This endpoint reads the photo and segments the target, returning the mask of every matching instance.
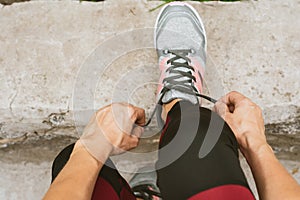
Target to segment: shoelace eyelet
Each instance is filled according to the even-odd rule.
[[[163,52],[163,54],[167,55],[169,52],[167,49],[164,49]]]

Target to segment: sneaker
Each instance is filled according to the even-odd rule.
[[[135,197],[140,198],[144,200],[161,200],[161,197],[159,189],[156,184],[156,180],[157,178],[156,173],[154,169],[154,167],[146,166],[148,167],[141,168],[133,177],[129,182],[130,187],[131,187]]]
[[[164,128],[164,122],[161,117],[162,105],[170,102],[175,99],[180,99],[190,101],[191,103],[200,105],[199,97],[203,98],[213,103],[218,102],[214,99],[202,94],[203,90],[203,78],[205,70],[207,42],[204,26],[200,17],[196,10],[189,4],[182,2],[173,2],[164,6],[161,10],[156,21],[154,35],[154,42],[158,57],[161,74],[156,94],[157,94],[157,104],[145,126],[149,125],[153,116],[156,112],[158,127],[160,128]]]
[[[193,7],[186,3],[180,2],[173,2],[164,6],[157,17],[155,28],[154,39],[155,46],[159,59],[159,66],[161,71],[161,75],[157,92],[157,100],[158,104],[165,104],[175,99],[181,99],[189,101],[194,104],[200,104],[198,97],[201,97],[204,71],[205,71],[207,41],[204,27],[201,19],[197,12]]]

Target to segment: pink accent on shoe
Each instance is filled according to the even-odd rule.
[[[195,70],[195,72],[193,74],[196,79],[195,85],[197,89],[198,89],[200,93],[203,93],[203,85],[202,80],[203,82],[204,80],[204,67],[202,67],[200,63],[199,63],[197,59],[193,58],[189,58],[191,59],[191,66],[193,66]],[[201,81],[201,79],[199,75],[200,72],[202,79]]]
[[[164,85],[163,86],[163,81],[166,76],[166,71],[168,67],[167,62],[168,59],[169,61],[169,57],[165,57],[167,58],[162,59],[159,64],[159,66],[161,73],[160,78],[158,84],[157,90],[156,92],[156,96],[158,96],[161,91],[162,90]]]

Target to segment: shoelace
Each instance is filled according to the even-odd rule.
[[[162,99],[166,92],[167,92],[172,89],[175,89],[182,92],[198,96],[199,97],[203,98],[213,103],[217,102],[218,101],[210,97],[199,93],[194,85],[196,78],[192,75],[191,71],[194,71],[194,68],[188,64],[192,61],[187,57],[188,53],[191,53],[191,50],[177,50],[170,51],[172,50],[168,50],[165,52],[166,54],[170,53],[175,56],[167,60],[167,64],[171,64],[171,65],[167,70],[167,72],[174,73],[175,75],[171,77],[168,77],[163,80],[164,86],[164,87],[161,92],[161,96],[156,105],[148,120],[144,126],[142,127],[144,127],[148,126],[151,122],[154,115],[158,108],[158,107],[162,105]],[[186,68],[190,72],[186,72],[179,69]],[[184,80],[178,80],[182,78],[182,77],[186,77],[186,79]],[[184,60],[186,62],[179,62],[180,59]]]
[[[156,197],[156,199],[161,198],[161,194],[158,192],[154,190],[152,186],[147,184],[145,184],[137,186],[132,189],[135,196],[135,197],[144,199],[145,200],[151,200],[155,199],[152,197]]]

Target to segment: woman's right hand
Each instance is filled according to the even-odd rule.
[[[260,147],[267,145],[265,133],[264,120],[263,121],[262,111],[259,106],[254,103],[248,98],[241,94],[237,92],[233,91],[224,96],[215,104],[214,109],[227,123],[230,127],[235,135],[240,146],[240,149],[244,155],[250,150],[253,151],[259,150]]]

